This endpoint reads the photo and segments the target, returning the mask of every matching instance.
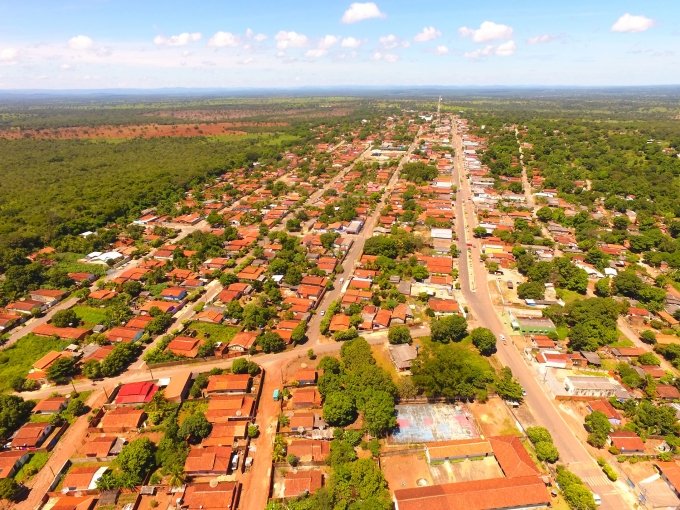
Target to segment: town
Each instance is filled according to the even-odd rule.
[[[316,126],[313,145],[295,146],[273,158],[258,159],[189,190],[171,207],[151,207],[130,223],[82,232],[58,248],[46,245],[29,255],[30,263],[47,271],[46,284],[7,301],[0,311],[0,330],[3,334],[0,465],[4,498],[17,500],[16,507],[66,510],[167,508],[231,510],[345,508],[361,500],[366,508],[408,510],[430,505],[434,508],[634,508],[674,508],[680,505],[680,465],[676,460],[680,398],[678,372],[680,291],[668,281],[669,263],[636,256],[644,228],[633,209],[598,203],[593,217],[610,235],[609,242],[589,241],[582,229],[593,228],[588,207],[566,199],[543,164],[531,131],[524,125],[487,125],[451,109],[440,98],[433,110],[404,109],[389,116],[358,120],[344,136]],[[656,218],[659,235],[678,235],[678,225]],[[587,192],[594,185],[589,180],[575,180],[569,185]]]

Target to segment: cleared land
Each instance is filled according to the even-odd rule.
[[[172,124],[168,125],[158,124],[148,124],[112,126],[98,126],[94,127],[84,126],[37,129],[23,129],[17,128],[0,131],[0,138],[12,140],[25,139],[38,139],[42,140],[57,139],[64,140],[87,139],[118,139],[170,137],[189,137],[223,135],[227,134],[234,135],[243,135],[247,133],[233,128],[237,127],[261,127],[260,123],[239,122],[235,123]]]

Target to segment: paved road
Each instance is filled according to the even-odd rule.
[[[43,316],[36,318],[32,318],[22,325],[11,332],[7,342],[0,347],[0,349],[5,349],[11,346],[18,340],[29,333],[38,326],[47,323],[57,311],[68,309],[77,303],[79,299],[75,297],[70,297],[58,303],[46,312]]]
[[[546,394],[517,349],[511,344],[498,343],[498,356],[503,365],[508,366],[527,392],[525,400],[535,419],[549,430],[560,453],[561,460],[580,476],[589,482],[594,491],[602,497],[603,503],[602,508],[615,510],[628,507],[627,503],[621,498],[618,488],[609,483],[582,443],[570,432],[569,427],[557,408],[553,399]],[[479,244],[472,241],[471,231],[475,224],[476,218],[471,199],[471,190],[465,175],[462,140],[460,133],[454,128],[452,135],[456,154],[454,164],[454,177],[461,191],[456,202],[456,228],[458,247],[462,255],[470,251],[469,264],[460,264],[460,281],[463,294],[474,317],[497,336],[503,334],[510,339],[511,331],[500,319],[491,299],[488,286],[488,274],[481,260]],[[470,239],[472,248],[466,247]]]

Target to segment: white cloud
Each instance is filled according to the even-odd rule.
[[[435,53],[438,55],[446,55],[449,53],[449,49],[447,46],[443,45],[438,45],[435,49]]]
[[[372,54],[372,59],[376,61],[384,61],[389,63],[393,63],[398,61],[399,58],[398,55],[390,53],[384,53],[377,51]]]
[[[202,34],[198,32],[188,33],[190,32],[184,32],[177,35],[173,35],[168,37],[161,35],[156,36],[153,41],[155,45],[162,46],[184,46],[192,42],[198,41],[202,38]]]
[[[341,43],[341,47],[346,48],[355,49],[359,47],[362,43],[359,39],[352,37],[346,37],[342,39]]]
[[[327,49],[317,48],[316,49],[312,49],[308,50],[305,52],[305,56],[309,58],[318,58],[323,56],[327,53]]]
[[[473,51],[464,53],[464,57],[471,59],[477,59],[483,57],[489,56],[493,54],[495,47],[492,45],[488,45],[483,48],[478,49]]]
[[[419,42],[425,42],[433,40],[441,36],[441,32],[432,26],[422,28],[424,29],[414,37],[414,41]]]
[[[267,35],[266,35],[262,33],[255,33],[252,29],[248,28],[245,33],[246,38],[249,39],[253,40],[257,42],[261,42],[267,39]]]
[[[306,46],[308,42],[307,36],[293,31],[280,31],[276,34],[275,39],[277,43],[277,49],[284,50],[290,48],[300,48]]]
[[[459,28],[459,34],[463,37],[471,37],[474,42],[485,42],[498,39],[509,39],[513,36],[513,31],[512,27],[502,24],[498,24],[491,21],[483,21],[478,29],[472,29],[464,26]]]
[[[628,13],[624,13],[611,27],[611,31],[616,32],[628,32],[632,33],[643,32],[654,26],[655,21],[645,16],[639,15],[632,15]]]
[[[0,52],[0,62],[5,63],[14,63],[18,56],[18,50],[10,47],[11,48],[3,48]]]
[[[494,55],[504,57],[513,55],[516,50],[516,44],[513,39],[496,46],[492,45],[488,45],[473,51],[464,53],[464,57],[471,59],[477,59]]]
[[[516,50],[516,44],[513,39],[503,43],[498,46],[495,51],[495,54],[499,56],[510,56],[514,54]]]
[[[79,35],[69,38],[68,45],[71,49],[78,50],[84,50],[88,49],[92,47],[94,42],[90,37],[83,35]]]
[[[556,38],[555,37],[549,34],[543,34],[532,37],[530,37],[527,41],[528,44],[533,45],[547,43],[552,41]]]
[[[400,38],[393,34],[388,34],[390,35],[380,37],[379,42],[384,49],[393,49],[401,46],[405,48],[410,46],[410,43],[407,41],[402,41]]]
[[[376,3],[372,2],[367,2],[363,3],[359,2],[353,2],[350,6],[344,13],[341,19],[342,22],[348,24],[354,23],[369,19],[378,18],[384,18],[385,14],[381,12]]]
[[[332,35],[327,35],[320,39],[316,48],[311,49],[306,52],[304,56],[311,58],[318,58],[327,54],[329,49],[331,48],[339,42],[339,37]]]
[[[230,47],[237,47],[239,44],[239,38],[234,34],[230,32],[218,31],[208,40],[208,46],[217,48]]]
[[[320,41],[318,45],[319,48],[324,49],[328,49],[335,45],[339,40],[337,36],[331,35],[325,35]]]
[[[72,65],[67,63],[64,63],[60,65],[60,69],[63,70],[70,70],[72,69]]]

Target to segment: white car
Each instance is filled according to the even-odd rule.
[[[502,342],[505,343],[506,343],[506,338],[504,334],[501,334],[499,337]]]
[[[320,316],[324,316],[325,314],[325,310],[321,310],[320,312]]]

